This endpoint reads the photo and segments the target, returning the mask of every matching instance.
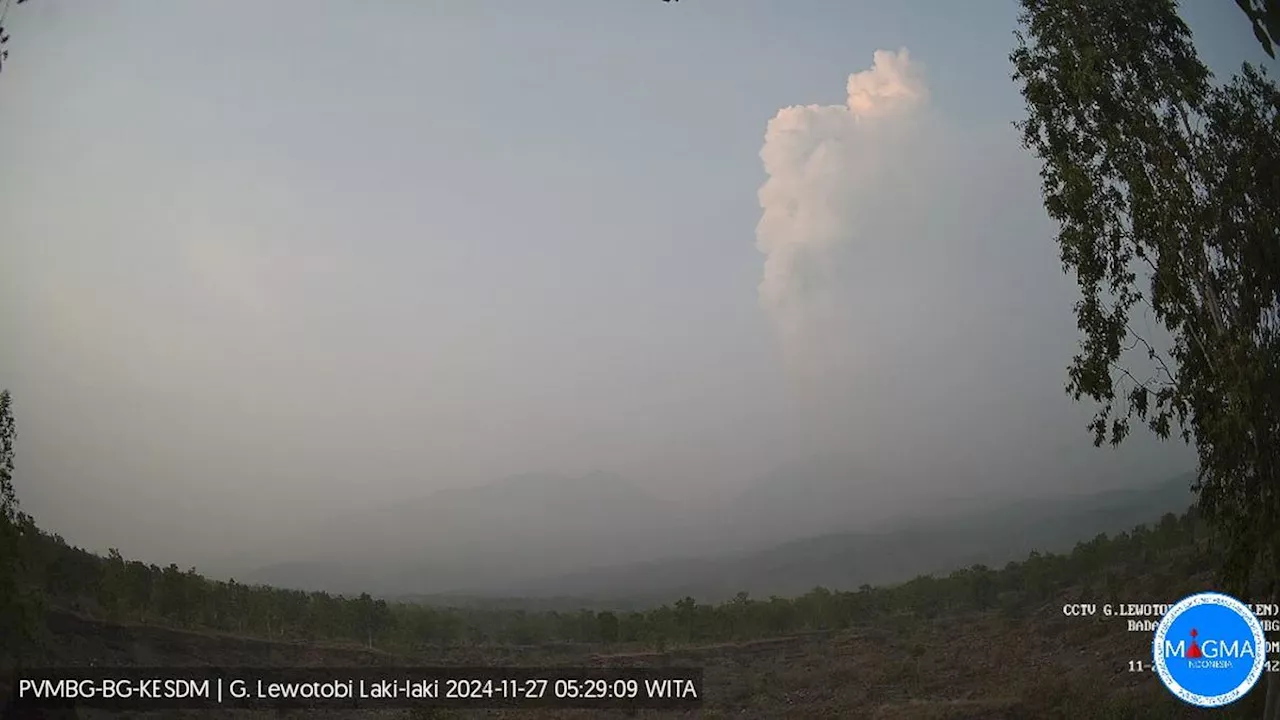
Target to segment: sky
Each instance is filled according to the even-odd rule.
[[[231,539],[268,541],[281,526],[525,472],[616,473],[677,501],[706,504],[787,464],[834,454],[942,493],[1041,493],[1154,480],[1192,466],[1191,452],[1139,436],[1121,450],[1094,450],[1084,427],[1091,412],[1062,391],[1077,337],[1071,310],[1076,290],[1061,269],[1040,199],[1036,165],[1010,125],[1023,113],[1008,61],[1017,10],[1012,2],[685,0],[431,2],[38,0],[10,10],[11,58],[0,78],[0,267],[0,384],[13,392],[19,427],[17,488],[28,512],[75,543],[180,561],[206,556]],[[1187,7],[1203,58],[1219,71],[1264,58],[1235,4],[1221,0]],[[850,481],[877,483],[875,469]]]

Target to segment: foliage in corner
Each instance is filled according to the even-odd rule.
[[[25,573],[23,548],[24,539],[38,533],[31,518],[21,510],[13,485],[16,433],[16,425],[12,409],[12,400],[8,389],[0,392],[0,662],[20,659],[25,651],[29,650],[37,639],[37,600],[24,586]]]
[[[1062,554],[1031,552],[1026,560],[995,568],[979,564],[940,576],[924,575],[899,585],[843,591],[818,587],[798,598],[751,598],[745,591],[721,603],[701,602],[689,597],[646,610],[543,610],[505,606],[444,607],[371,598],[368,594],[352,597],[215,580],[171,564],[164,568],[125,558],[115,549],[103,557],[69,545],[61,537],[36,530],[21,537],[22,582],[42,596],[49,607],[119,621],[239,634],[286,641],[350,643],[390,651],[410,653],[463,645],[541,645],[551,643],[644,645],[660,652],[688,644],[732,642],[812,631],[833,631],[863,624],[917,626],[920,619],[973,611],[1022,617],[1059,599],[1064,592],[1093,594],[1115,603],[1125,594],[1181,593],[1205,588],[1196,579],[1215,564],[1216,556],[1204,543],[1206,527],[1193,511],[1180,517],[1168,513],[1160,521],[1109,537],[1104,533]],[[1132,568],[1159,566],[1160,575],[1134,576]]]
[[[1254,35],[1264,50],[1271,58],[1275,58],[1275,44],[1280,42],[1280,0],[1235,0],[1237,4],[1250,20]]]
[[[9,53],[7,46],[10,37],[6,30],[5,22],[10,5],[10,0],[5,0],[2,11],[0,9],[0,71],[7,64]],[[27,0],[16,0],[16,4],[23,4]]]
[[[1100,408],[1091,425],[1096,444],[1123,442],[1135,420],[1165,439],[1175,433],[1198,448],[1200,467],[1197,489],[1201,508],[1225,545],[1224,586],[1235,593],[1256,592],[1254,582],[1274,593],[1280,560],[1280,218],[1280,93],[1264,71],[1247,65],[1226,84],[1214,85],[1172,0],[1022,0],[1021,28],[1011,58],[1029,114],[1019,125],[1025,146],[1041,159],[1045,208],[1060,227],[1057,238],[1065,271],[1074,273],[1083,294],[1075,309],[1083,341],[1069,370],[1068,393],[1097,402]],[[1168,341],[1134,331],[1142,314],[1160,325]]]

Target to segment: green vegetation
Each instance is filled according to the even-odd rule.
[[[1021,31],[1011,59],[1029,115],[1019,125],[1025,146],[1040,160],[1045,209],[1060,228],[1056,238],[1065,270],[1075,275],[1082,295],[1075,309],[1082,340],[1069,370],[1068,393],[1095,402],[1099,409],[1090,425],[1096,444],[1121,444],[1135,421],[1165,440],[1174,435],[1195,446],[1199,455],[1198,505],[1222,550],[1222,588],[1238,596],[1275,596],[1280,590],[1280,249],[1280,214],[1276,210],[1280,161],[1280,91],[1263,70],[1249,65],[1220,85],[1199,57],[1174,0],[1021,0]],[[1267,54],[1273,54],[1279,6],[1272,0],[1239,0]],[[1267,679],[1266,719],[1280,719],[1280,676]],[[1146,329],[1158,323],[1166,339]]]
[[[703,604],[690,597],[646,611],[529,611],[497,608],[437,608],[411,603],[388,603],[365,594],[352,597],[216,581],[172,564],[163,568],[124,558],[115,549],[103,557],[69,545],[61,537],[41,531],[19,508],[12,482],[15,429],[8,392],[0,394],[0,496],[4,511],[0,516],[0,582],[5,583],[4,633],[0,637],[0,659],[19,660],[38,635],[40,607],[49,606],[113,620],[258,636],[277,640],[351,642],[389,650],[408,651],[459,644],[529,645],[555,643],[601,644],[642,643],[660,650],[676,645],[735,641],[876,623],[892,625],[959,611],[996,610],[1016,617],[1057,596],[1065,587],[1085,585],[1109,600],[1119,600],[1118,565],[1160,566],[1185,577],[1210,567],[1204,527],[1193,512],[1180,517],[1168,513],[1155,527],[1141,526],[1112,538],[1102,534],[1063,555],[1032,553],[1026,560],[997,570],[978,564],[943,577],[923,576],[897,586],[838,592],[819,587],[799,597],[756,600],[743,593],[722,604]]]
[[[701,603],[691,596],[648,610],[529,611],[511,608],[443,608],[211,580],[196,572],[87,552],[39,529],[21,509],[13,486],[15,427],[9,392],[0,393],[0,663],[20,661],[40,642],[41,614],[53,607],[127,623],[144,623],[296,641],[334,641],[404,651],[459,644],[644,644],[658,649],[874,625],[900,627],[953,613],[986,611],[1017,619],[1070,592],[1086,592],[1104,602],[1122,601],[1127,567],[1142,567],[1169,581],[1218,568],[1229,591],[1248,597],[1274,597],[1280,585],[1280,261],[1275,201],[1280,164],[1280,92],[1262,70],[1247,66],[1228,82],[1215,86],[1171,0],[1022,0],[1024,33],[1012,58],[1030,116],[1021,125],[1024,142],[1042,162],[1046,210],[1058,224],[1063,263],[1079,282],[1083,297],[1075,309],[1084,340],[1069,372],[1068,391],[1101,407],[1091,426],[1098,444],[1123,442],[1135,421],[1159,435],[1194,442],[1200,456],[1199,509],[1115,536],[1100,535],[1065,554],[1036,554],[998,569],[980,565],[887,587],[832,590],[820,587],[794,598],[737,596],[723,603]],[[1280,14],[1275,0],[1237,0],[1265,51],[1273,56]],[[1167,345],[1134,332],[1134,311],[1154,317],[1171,339]],[[913,683],[921,685],[930,647],[914,640],[908,652]],[[1280,717],[1280,680],[1270,676],[1265,717]],[[1136,703],[1115,713],[1133,718],[1144,706]],[[0,46],[9,41],[0,15]],[[1056,705],[1079,697],[1065,692]],[[9,52],[0,47],[0,68]]]
[[[510,582],[489,592],[520,600],[523,609],[644,609],[685,595],[711,602],[722,602],[745,590],[755,597],[798,596],[817,586],[851,588],[864,584],[895,585],[921,575],[981,564],[996,568],[1023,558],[1030,547],[1046,552],[1069,552],[1079,539],[1117,532],[1159,519],[1165,512],[1182,513],[1194,502],[1190,487],[1195,475],[1191,473],[1127,490],[1032,499],[942,516],[900,520],[895,525],[871,531],[825,534],[789,541],[766,548],[727,555],[679,558],[591,569],[567,575]],[[499,604],[456,596],[419,596],[404,599],[423,600],[435,605]],[[274,582],[270,577],[260,580],[265,584],[300,587],[296,584]]]
[[[1022,0],[1021,32],[1011,57],[1029,115],[1020,125],[1024,143],[1041,161],[1045,209],[1059,225],[1057,240],[1065,269],[1075,274],[1082,294],[1076,310],[1082,345],[1069,370],[1068,392],[1100,407],[1090,426],[1097,444],[1121,444],[1135,421],[1165,439],[1175,435],[1196,446],[1199,457],[1199,506],[1224,548],[1224,585],[1239,595],[1275,594],[1280,578],[1280,309],[1280,217],[1275,208],[1280,151],[1280,92],[1263,70],[1247,65],[1226,83],[1214,85],[1172,0],[1073,0],[1069,2]],[[1163,325],[1168,341],[1141,329],[1145,318]]]
[[[1180,518],[1170,514],[1154,526],[1080,543],[1071,554],[1032,554],[1026,560],[997,569],[978,565],[943,576],[923,576],[898,586],[840,591],[817,588],[797,598],[751,599],[745,592],[721,604],[703,604],[690,597],[646,611],[529,612],[516,609],[438,608],[408,603],[389,603],[364,595],[349,597],[209,580],[194,571],[127,561],[114,551],[106,558],[69,546],[62,538],[37,531],[22,537],[20,550],[25,570],[21,580],[29,591],[41,592],[51,605],[126,622],[143,622],[296,641],[354,642],[387,650],[408,651],[458,644],[641,643],[660,650],[682,644],[724,642],[843,628],[857,624],[894,623],[964,611],[997,610],[1016,618],[1057,597],[1066,587],[1087,586],[1101,601],[1122,599],[1117,565],[1160,566],[1182,577],[1210,568],[1203,524],[1190,512]]]
[[[1265,52],[1271,57],[1275,59],[1275,44],[1280,41],[1280,0],[1236,0],[1236,3],[1249,19],[1255,36]]]
[[[14,660],[37,641],[39,599],[29,592],[24,582],[28,556],[23,551],[31,538],[39,536],[31,518],[22,511],[12,482],[15,456],[16,425],[12,409],[12,399],[8,390],[0,391],[0,662]]]

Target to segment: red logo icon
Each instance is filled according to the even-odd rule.
[[[1195,638],[1198,636],[1197,630],[1193,628],[1190,632],[1192,639],[1191,645],[1186,652],[1186,658],[1191,659],[1203,658],[1202,652]]]

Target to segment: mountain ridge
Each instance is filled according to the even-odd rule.
[[[389,597],[465,597],[487,602],[515,597],[546,600],[569,597],[585,602],[639,602],[685,594],[705,598],[722,598],[743,590],[759,595],[803,593],[816,585],[846,587],[903,580],[911,576],[979,563],[996,564],[1034,549],[1050,550],[1186,509],[1191,504],[1190,473],[1149,485],[1046,498],[1024,498],[941,516],[935,507],[872,529],[819,533],[725,551],[697,539],[715,531],[715,523],[699,528],[694,518],[665,515],[668,504],[632,484],[598,472],[578,477],[544,475],[512,476],[471,491],[463,487],[429,495],[435,515],[421,512],[421,503],[403,503],[381,516],[390,519],[373,540],[384,544],[383,556],[318,556],[287,558],[239,575],[244,582],[344,593],[368,592]],[[463,508],[479,497],[492,504],[485,522],[436,522],[430,531],[443,538],[427,549],[397,537],[459,506],[440,499],[463,498]],[[576,506],[568,507],[545,491],[551,486],[576,493]],[[498,529],[499,518],[491,513],[506,513],[516,528]],[[598,515],[594,509],[606,506],[623,510]],[[359,532],[360,522],[353,523],[346,536]]]
[[[1165,513],[1183,513],[1195,500],[1189,486],[1194,474],[1183,474],[1154,485],[1038,500],[1022,499],[997,508],[971,511],[942,521],[933,517],[904,522],[894,531],[828,533],[784,542],[769,548],[711,557],[691,557],[651,561],[475,590],[469,595],[541,598],[567,595],[593,601],[655,599],[684,595],[721,601],[742,590],[758,596],[800,594],[818,586],[847,589],[863,585],[905,581],[917,575],[944,572],[975,564],[998,565],[1025,555],[1028,551],[1060,551],[1105,532],[1117,532],[1160,519]]]

